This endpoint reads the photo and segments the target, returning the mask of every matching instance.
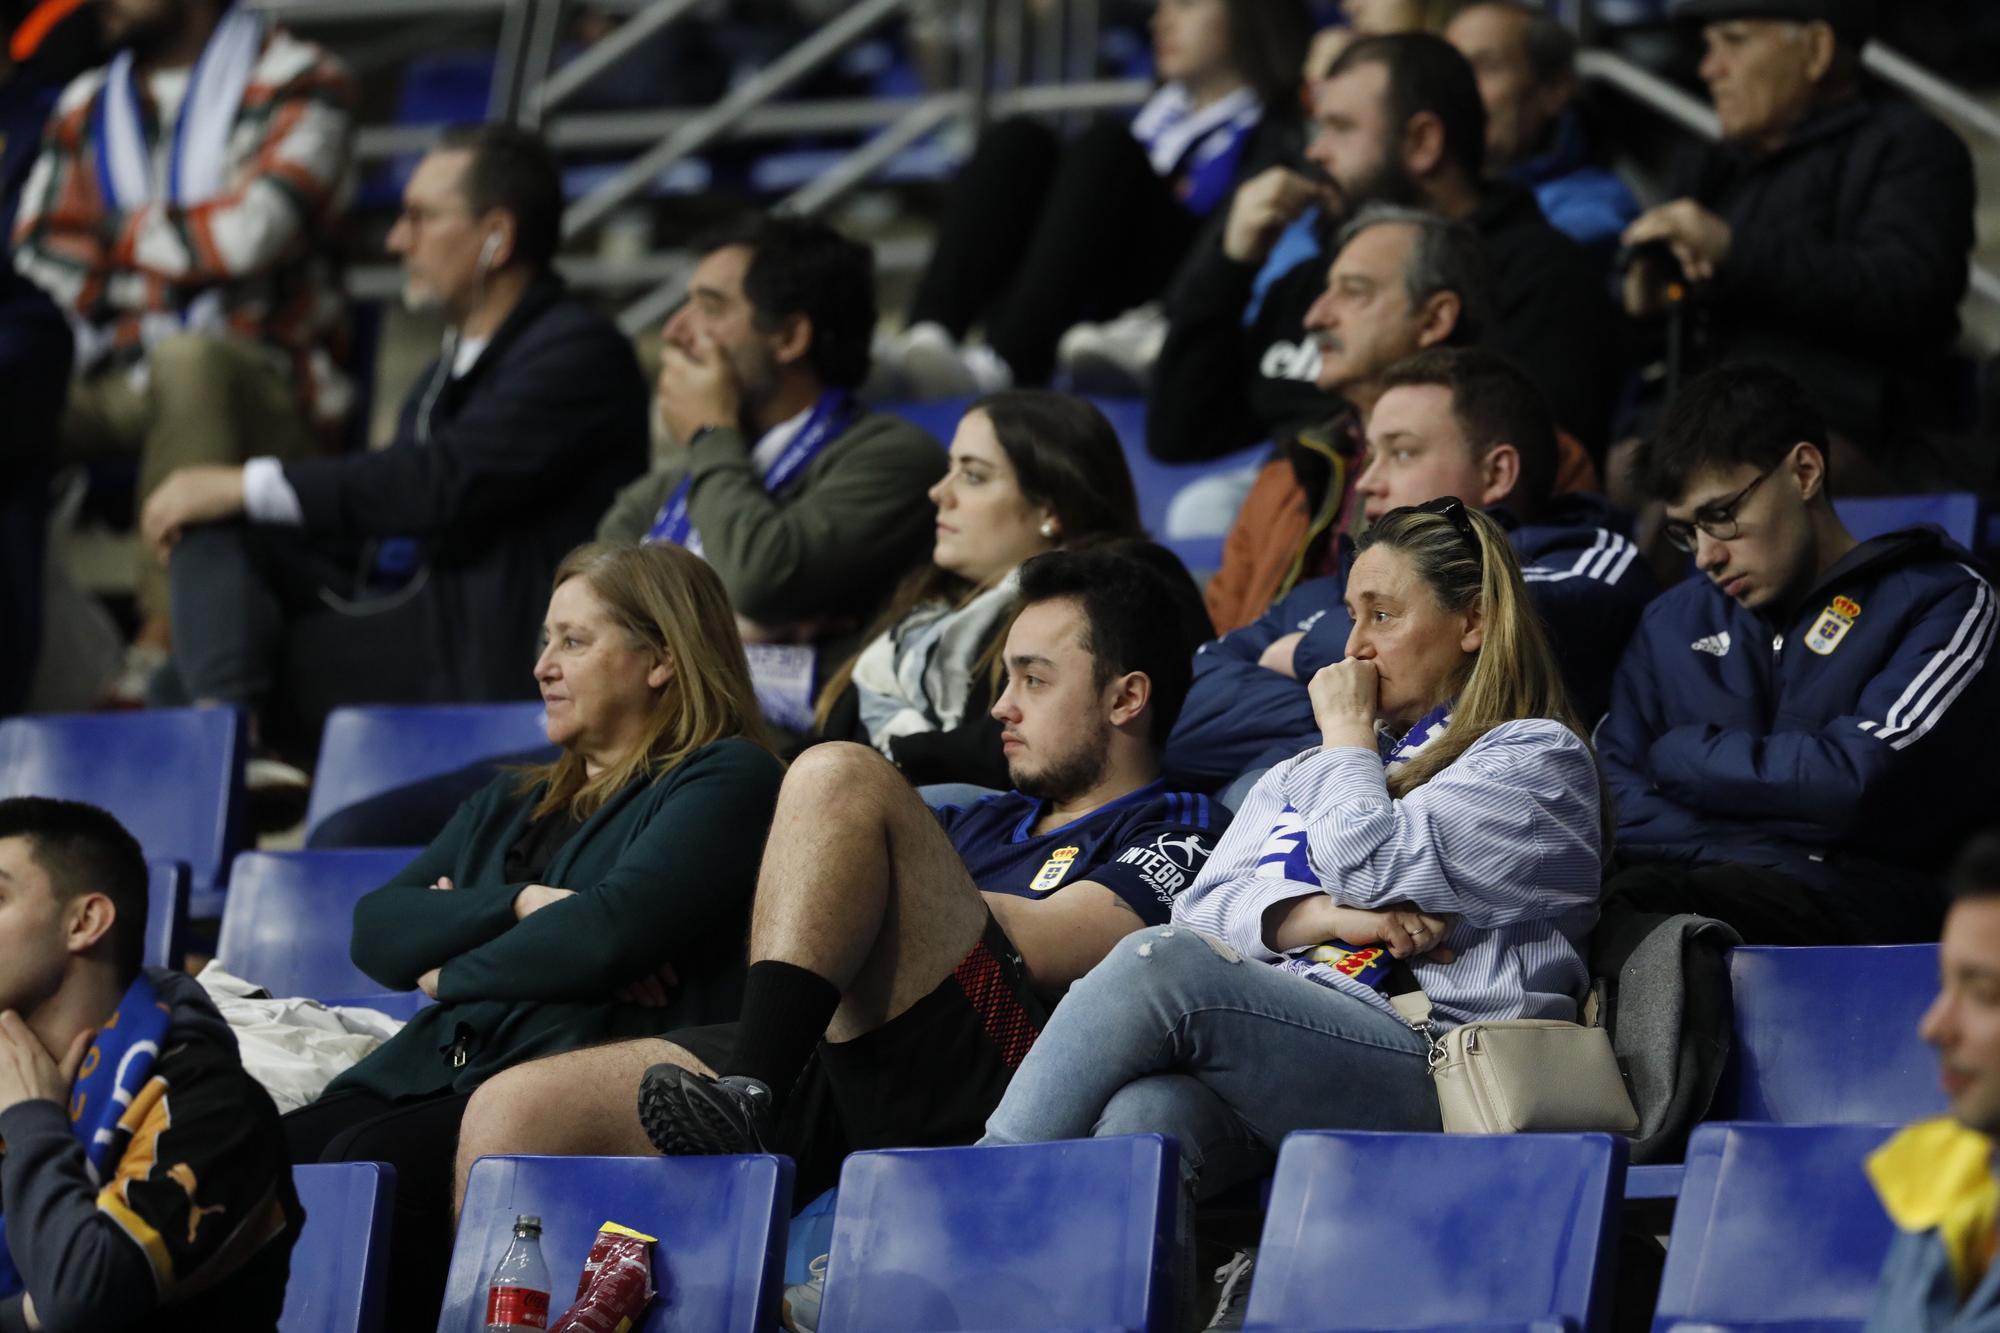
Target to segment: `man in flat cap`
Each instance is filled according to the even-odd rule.
[[[1627,247],[1654,246],[1627,271],[1625,303],[1635,317],[1657,314],[1675,260],[1692,291],[1692,358],[1696,365],[1755,360],[1776,364],[1802,382],[1836,434],[1833,474],[1849,494],[1962,479],[1938,475],[1926,438],[1950,427],[1948,357],[1959,329],[1957,309],[1967,287],[1975,192],[1970,152],[1955,134],[1919,108],[1866,93],[1860,56],[1872,29],[1871,0],[1682,0],[1674,17],[1701,24],[1707,52],[1699,67],[1720,120],[1722,141],[1703,150],[1672,201],[1644,213],[1624,233]]]

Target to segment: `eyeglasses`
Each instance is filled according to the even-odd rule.
[[[1777,469],[1773,469],[1760,474],[1734,495],[1722,501],[1705,506],[1690,520],[1664,520],[1661,530],[1666,539],[1681,551],[1693,553],[1696,549],[1698,531],[1717,541],[1729,541],[1740,535],[1740,524],[1737,511],[1758,485]]]
[[[1413,506],[1405,506],[1382,516],[1384,520],[1404,514],[1417,513],[1441,517],[1447,520],[1475,556],[1483,556],[1483,548],[1473,524],[1463,504],[1457,497],[1445,496]]]

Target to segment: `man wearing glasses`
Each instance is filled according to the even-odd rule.
[[[1651,604],[1620,664],[1597,744],[1618,811],[1618,844],[1604,915],[1693,913],[1726,921],[1751,945],[1880,943],[1937,939],[1944,903],[1940,880],[1949,854],[1990,812],[1989,751],[2000,717],[2000,686],[1990,662],[2000,615],[1992,586],[1970,555],[1932,527],[1911,528],[1857,543],[1829,501],[1826,427],[1796,382],[1768,367],[1742,366],[1717,369],[1689,384],[1641,455],[1640,482],[1665,507],[1667,535],[1691,555],[1698,573]]]

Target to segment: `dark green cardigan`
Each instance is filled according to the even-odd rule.
[[[442,964],[436,1004],[420,1012],[401,1032],[333,1082],[328,1092],[359,1088],[391,1098],[469,1091],[496,1072],[529,1059],[593,1044],[736,1018],[740,1004],[750,903],[783,771],[778,759],[747,740],[729,739],[706,746],[651,783],[637,780],[618,792],[563,845],[539,882],[578,892],[516,923],[512,904],[524,884],[502,882],[505,853],[521,834],[542,789],[521,795],[515,775],[505,774],[468,800],[436,840],[391,882],[367,895],[355,907],[351,954],[358,968],[391,989],[409,990],[423,973]],[[667,1009],[651,1009],[612,1000],[611,991],[656,969],[670,962],[681,978]],[[449,892],[428,888],[442,875],[457,886]],[[464,1050],[464,1063],[454,1065],[453,1045]]]

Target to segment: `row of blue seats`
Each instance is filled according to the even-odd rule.
[[[1623,1141],[1607,1135],[1455,1136],[1302,1132],[1284,1141],[1252,1279],[1245,1327],[1254,1330],[1595,1330],[1608,1321],[1625,1161]],[[889,1150],[853,1154],[842,1172],[819,1325],[826,1333],[979,1330],[1169,1331],[1180,1255],[1174,1144],[1156,1135],[1008,1147]],[[653,1235],[657,1299],[635,1333],[761,1331],[773,1325],[792,1184],[788,1158],[485,1158],[472,1168],[439,1333],[469,1333],[483,1327],[484,1283],[518,1213],[540,1215],[551,1276],[559,1290],[578,1271],[597,1226],[611,1220]],[[1893,1231],[1861,1169],[1890,1127],[1710,1124],[1695,1132],[1652,1327],[1670,1330],[1860,1329]]]

